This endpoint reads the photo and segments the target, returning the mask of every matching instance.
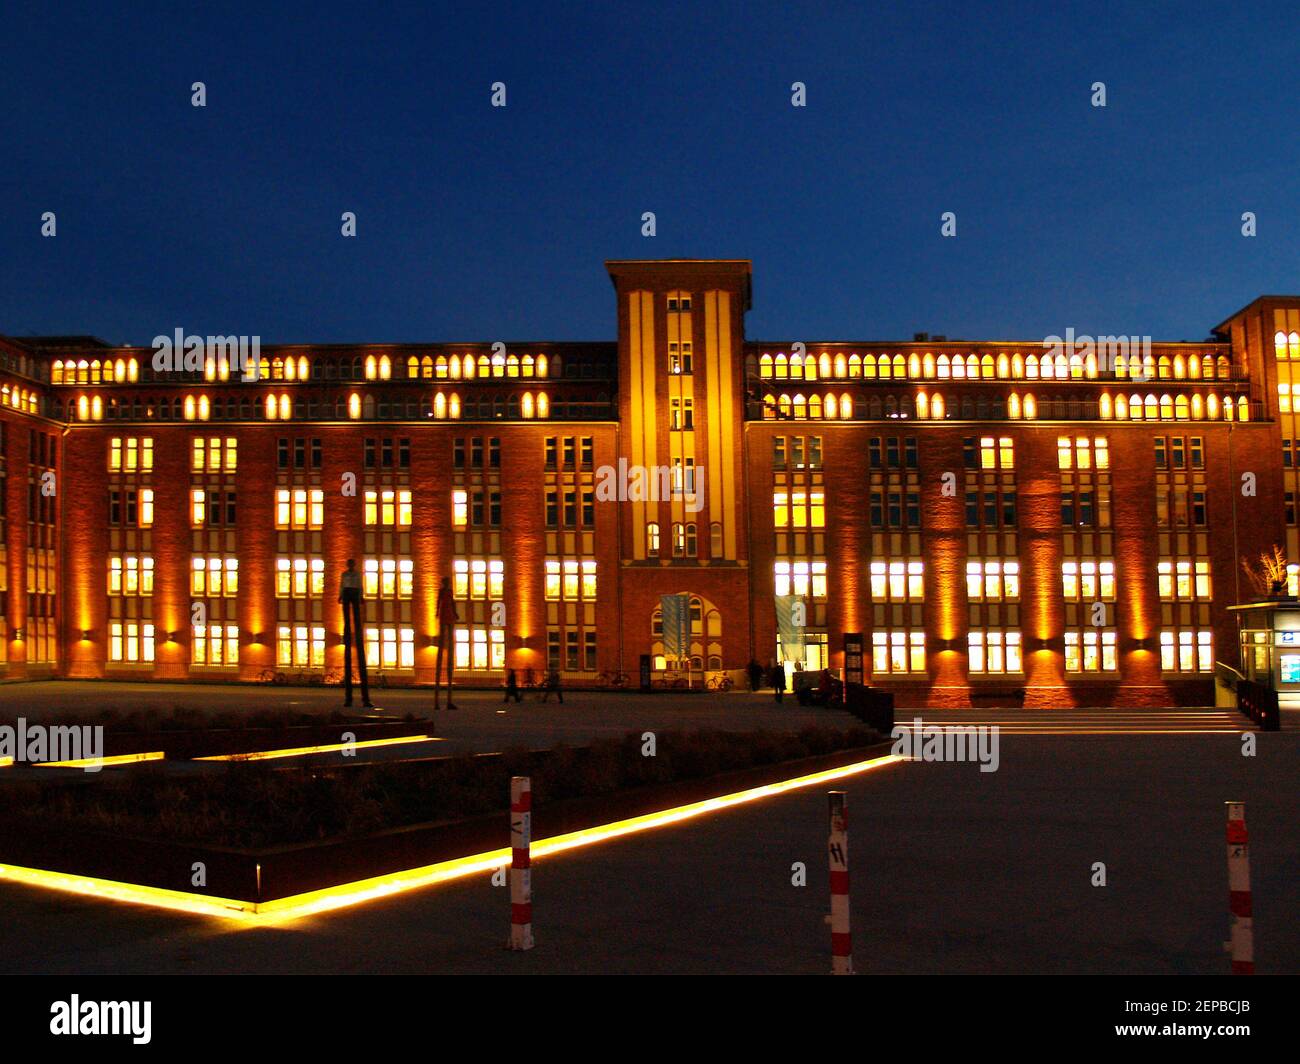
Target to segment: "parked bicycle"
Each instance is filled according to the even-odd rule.
[[[724,673],[709,678],[706,682],[707,690],[724,692],[732,689],[734,685],[733,679],[728,675]]]
[[[630,682],[629,675],[619,670],[602,672],[599,677],[599,682],[602,687],[617,689],[622,689],[627,687]]]

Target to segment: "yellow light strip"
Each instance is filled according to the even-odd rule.
[[[53,762],[35,762],[36,767],[80,768],[95,766],[110,766],[144,762],[164,759],[166,753],[162,751],[115,755],[99,758],[90,758]]]
[[[14,762],[12,757],[0,757],[0,768],[12,766]]]
[[[89,896],[231,919],[244,923],[287,920],[346,907],[478,873],[494,870],[510,863],[511,849],[504,848],[262,903],[245,902],[0,864],[0,878]],[[908,759],[891,754],[714,798],[534,842],[530,853],[534,859],[681,821],[795,790],[852,776]]]
[[[442,738],[423,735],[359,741],[351,743],[329,744],[305,747],[222,755],[212,755],[192,759],[199,761],[227,761],[262,760],[295,757],[318,753],[333,752],[348,749],[360,749],[423,742],[446,741]]]

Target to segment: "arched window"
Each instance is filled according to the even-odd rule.
[[[841,393],[839,404],[839,417],[843,420],[853,419],[853,401],[851,395],[847,392]]]
[[[646,527],[646,551],[648,556],[653,557],[658,557],[660,550],[660,528],[657,522],[649,522]]]
[[[524,392],[522,398],[522,417],[526,419],[532,419],[534,416],[534,400],[531,392]]]

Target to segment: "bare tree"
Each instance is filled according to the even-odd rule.
[[[1288,568],[1287,557],[1280,545],[1275,543],[1271,549],[1261,552],[1256,561],[1252,563],[1249,559],[1242,559],[1242,568],[1258,595],[1270,597],[1279,597],[1286,592],[1288,581]]]

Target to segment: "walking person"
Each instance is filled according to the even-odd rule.
[[[551,693],[555,693],[560,704],[564,703],[561,685],[561,680],[559,672],[557,668],[550,668],[546,676],[542,703],[548,702]]]
[[[763,667],[752,657],[747,669],[751,693],[759,691],[762,685],[763,673]]]
[[[343,606],[343,641],[345,660],[344,676],[345,690],[344,708],[351,708],[353,700],[352,661],[352,643],[356,643],[359,676],[364,709],[375,709],[369,696],[364,637],[361,614],[362,588],[361,574],[357,571],[355,560],[350,558],[340,579],[339,603]]]
[[[434,712],[439,711],[440,689],[444,657],[446,661],[446,672],[448,697],[447,710],[455,710],[459,708],[452,700],[454,640],[455,623],[460,619],[452,591],[450,578],[444,577],[441,582],[436,605],[436,614],[439,633],[437,654],[435,659]]]
[[[521,703],[522,699],[517,680],[516,671],[512,668],[507,670],[506,675],[506,683],[505,696],[503,700],[503,704],[508,704],[512,697],[517,704]]]
[[[777,703],[783,703],[783,695],[786,689],[786,676],[784,666],[782,662],[777,662],[773,670],[773,686],[775,693],[775,699]]]

